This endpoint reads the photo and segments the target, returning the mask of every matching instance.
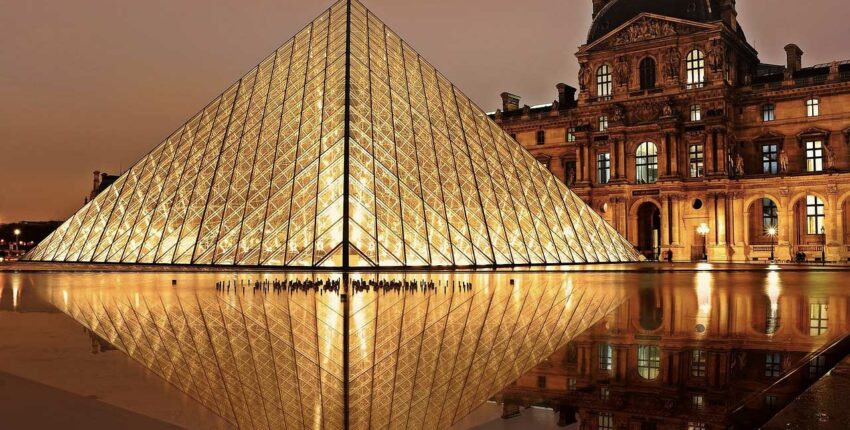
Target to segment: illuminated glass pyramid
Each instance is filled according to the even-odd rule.
[[[609,275],[505,272],[401,275],[381,275],[381,279],[429,279],[436,283],[471,282],[473,289],[439,288],[425,292],[357,292],[344,301],[337,293],[296,292],[292,294],[232,291],[220,292],[212,288],[215,274],[200,273],[168,274],[151,273],[133,274],[138,282],[126,283],[126,273],[79,274],[74,277],[53,277],[43,290],[58,308],[162,378],[241,429],[447,429],[617,307],[625,297],[625,289],[616,287]],[[175,289],[168,281],[176,276],[180,281]],[[289,279],[304,279],[304,275],[288,273]]]
[[[462,93],[357,1],[341,0],[228,89],[73,216],[28,255],[28,260],[47,261],[299,267],[492,266],[634,261],[639,258],[630,244],[494,123]]]

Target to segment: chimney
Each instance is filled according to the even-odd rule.
[[[788,44],[785,48],[787,60],[786,73],[793,75],[793,73],[799,71],[802,67],[802,58],[803,52],[797,45],[793,44]]]
[[[101,177],[101,172],[97,171],[93,172],[94,177],[93,182],[93,186],[92,190],[93,192],[97,191],[101,183],[102,178]]]
[[[722,21],[728,25],[732,30],[737,31],[737,21],[736,0],[723,0],[721,6],[721,13]]]
[[[559,105],[562,109],[564,108],[571,107],[575,105],[575,96],[577,89],[563,83],[560,83],[556,85],[559,95],[558,99]]]
[[[613,0],[592,0],[593,6],[592,18],[595,19],[598,14],[606,5],[612,1]]]
[[[505,112],[513,111],[519,108],[520,96],[505,92],[501,93],[502,103],[502,110]]]

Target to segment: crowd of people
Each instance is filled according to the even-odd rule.
[[[341,288],[341,279],[272,280],[266,279],[260,280],[243,279],[239,280],[233,279],[229,280],[216,282],[215,287],[217,291],[227,293],[240,291],[244,293],[250,291],[254,293],[279,293],[283,292],[292,293],[305,293],[309,291],[321,294],[328,292],[339,293]],[[436,283],[432,280],[388,280],[382,279],[378,280],[372,279],[366,280],[356,279],[351,282],[351,289],[353,293],[370,291],[379,292],[416,292],[437,291],[441,289],[444,293],[450,290],[455,291],[472,291],[472,284],[464,281],[437,281]]]

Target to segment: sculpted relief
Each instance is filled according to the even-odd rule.
[[[670,36],[677,34],[677,30],[673,23],[646,18],[637,22],[623,30],[614,36],[611,43],[615,46],[663,37]]]

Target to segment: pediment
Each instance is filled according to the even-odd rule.
[[[769,131],[754,138],[753,141],[755,142],[784,140],[785,135],[771,131]]]
[[[582,48],[583,52],[604,48],[616,47],[673,36],[693,33],[716,28],[715,25],[667,17],[650,13],[642,13],[631,20],[616,28],[600,39]]]

